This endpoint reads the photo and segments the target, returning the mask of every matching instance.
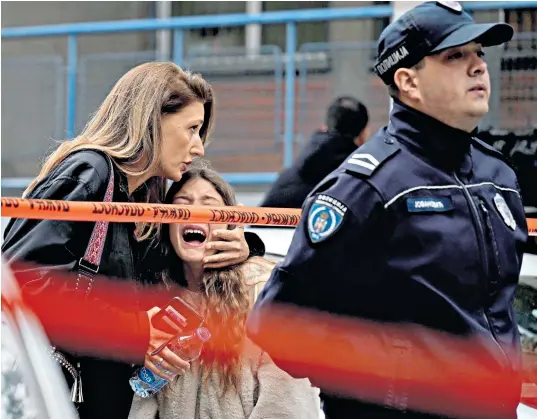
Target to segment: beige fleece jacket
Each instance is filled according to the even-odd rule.
[[[202,381],[200,365],[197,361],[191,362],[191,369],[184,375],[178,377],[155,395],[146,399],[135,396],[128,419],[317,419],[321,416],[319,390],[311,386],[309,379],[295,379],[274,364],[267,353],[263,351],[252,342],[247,339],[241,361],[241,384],[239,393],[229,392],[222,398],[219,397],[221,389],[218,372],[212,372],[207,388]],[[275,264],[256,256],[243,265],[246,281],[252,286],[252,298],[254,301],[269,277]]]
[[[192,361],[190,371],[168,384],[157,394],[149,398],[134,397],[130,413],[128,419],[282,419],[318,419],[320,415],[320,407],[319,390],[311,386],[309,380],[293,378],[274,364],[267,353],[263,352],[250,341],[241,360],[241,382],[239,394],[230,390],[223,398],[219,397],[221,387],[218,372],[212,372],[207,387],[203,384],[199,363]]]

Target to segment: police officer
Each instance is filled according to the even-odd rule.
[[[505,162],[501,154],[475,137],[476,127],[489,108],[490,81],[482,47],[499,45],[513,38],[513,30],[508,24],[476,24],[457,2],[424,2],[390,24],[379,37],[376,72],[387,86],[394,102],[388,125],[378,132],[317,186],[303,205],[303,215],[285,259],[274,271],[258,300],[248,322],[249,334],[253,340],[266,347],[261,338],[268,324],[268,315],[282,303],[385,324],[408,324],[457,336],[476,337],[480,362],[490,361],[505,378],[506,387],[501,397],[490,398],[491,410],[502,418],[515,418],[521,387],[519,378],[520,356],[519,337],[512,306],[522,260],[521,247],[527,238],[527,227],[515,173]],[[398,339],[393,338],[391,350],[394,357],[400,356],[381,403],[346,399],[324,391],[324,410],[328,418],[403,418],[425,417],[409,408],[419,395],[405,393],[404,376],[398,375],[408,360],[401,354]],[[442,348],[433,345],[425,337],[416,343],[435,356],[441,357]]]

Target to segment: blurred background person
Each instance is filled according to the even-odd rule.
[[[301,208],[305,199],[315,186],[342,163],[348,155],[367,141],[369,116],[366,106],[353,97],[344,96],[336,98],[330,105],[326,114],[326,125],[314,133],[310,141],[302,151],[291,167],[281,172],[278,178],[266,195],[261,205],[262,207],[287,208]]]

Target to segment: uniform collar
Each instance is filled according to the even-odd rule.
[[[431,162],[449,171],[456,171],[462,174],[469,174],[472,168],[471,153],[471,142],[475,131],[471,133],[451,127],[436,119],[406,105],[398,100],[394,99],[393,109],[390,115],[390,121],[388,127],[388,133],[407,145],[415,152]]]

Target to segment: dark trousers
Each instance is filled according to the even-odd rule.
[[[113,361],[90,358],[79,358],[81,366],[82,388],[84,402],[76,404],[80,419],[127,419],[134,394],[129,384],[129,380],[134,372],[134,368],[130,365]],[[68,376],[69,389],[72,387],[72,378]]]

